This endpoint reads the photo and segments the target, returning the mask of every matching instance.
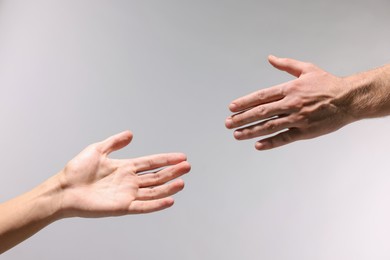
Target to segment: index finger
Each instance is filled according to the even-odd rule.
[[[284,98],[283,89],[282,85],[283,86],[284,84],[280,85],[279,85],[264,89],[259,90],[245,96],[239,98],[231,102],[230,106],[229,104],[229,109],[233,112],[239,112],[259,105],[276,101],[280,100]]]
[[[182,153],[166,153],[164,154],[159,154],[142,157],[134,159],[132,159],[132,162],[135,168],[135,171],[138,173],[143,171],[147,171],[167,166],[177,164],[183,161],[186,161],[186,155]]]

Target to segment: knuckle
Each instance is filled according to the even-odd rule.
[[[154,162],[153,159],[148,158],[146,162],[146,164],[149,168],[150,167],[152,166]]]
[[[301,117],[295,114],[292,114],[284,118],[285,123],[288,125],[292,125],[299,124],[301,118],[299,118]]]
[[[251,115],[247,112],[245,112],[240,114],[239,114],[235,116],[232,119],[234,127],[235,126],[243,124],[245,124],[248,119],[248,115],[249,116]]]
[[[290,97],[294,95],[300,91],[301,87],[299,81],[299,79],[290,82],[283,87],[284,96]]]
[[[300,115],[296,117],[296,121],[297,122],[296,124],[298,128],[299,126],[299,129],[307,129],[310,125],[310,119],[307,117],[303,115]]]
[[[304,68],[306,71],[310,71],[316,68],[316,67],[313,63],[309,62],[305,62],[304,64]]]
[[[254,136],[255,130],[253,129],[243,129],[242,132],[242,136],[239,138],[243,138],[247,137],[245,138],[250,138]]]
[[[287,87],[288,91],[290,94],[293,93],[299,92],[302,88],[302,84],[300,80],[298,79],[290,83]]]
[[[271,120],[264,124],[264,129],[268,131],[272,131],[271,132],[275,130],[278,126],[278,123],[274,121]]]
[[[288,95],[289,91],[288,92],[289,86],[289,84],[287,83],[279,87],[278,91],[279,91],[280,96],[285,97]]]
[[[155,199],[156,197],[156,191],[154,187],[150,187],[152,188],[148,189],[148,197],[152,199]]]
[[[258,106],[255,111],[255,115],[260,117],[265,115],[266,113],[266,108],[265,110],[264,106]]]
[[[302,109],[305,105],[305,102],[303,98],[299,95],[295,93],[291,95],[290,96],[287,100],[286,98],[286,100],[282,106],[282,107],[284,110],[292,112],[293,111],[298,111]],[[291,91],[297,92],[300,90],[296,90],[292,89]]]
[[[233,126],[240,123],[242,119],[241,118],[241,114],[240,114],[233,116],[231,120],[232,120],[232,122]]]
[[[297,120],[298,120],[303,123],[310,123],[310,118],[312,117],[313,111],[312,109],[307,107],[303,107],[299,112],[299,114],[297,116]]]
[[[256,99],[259,100],[263,100],[265,98],[264,91],[260,90],[256,92]]]
[[[92,143],[94,144],[90,144],[89,147],[88,145],[86,149],[90,151],[96,152],[103,153],[103,148],[101,144],[99,143]]]
[[[303,108],[304,106],[304,102],[301,97],[298,97],[294,98],[290,104],[289,103],[290,109],[295,110],[295,109],[299,110]]]
[[[292,141],[292,139],[289,133],[286,132],[286,133],[281,134],[280,137],[281,141],[284,143],[288,143]]]
[[[162,173],[159,172],[155,173],[151,176],[154,176],[152,178],[154,182],[159,182],[162,178],[161,174]]]

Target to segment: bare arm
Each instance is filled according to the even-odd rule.
[[[31,236],[49,224],[62,218],[71,217],[101,217],[154,212],[173,206],[174,200],[171,196],[184,188],[184,182],[176,178],[190,171],[190,166],[186,161],[186,155],[179,153],[160,154],[132,159],[117,160],[108,158],[109,153],[122,148],[129,144],[133,135],[127,131],[111,137],[103,141],[89,146],[67,164],[62,171],[31,191],[0,205],[0,253],[4,252]]]
[[[234,137],[239,140],[257,138],[272,135],[256,142],[255,149],[262,150],[275,148],[298,140],[314,138],[337,130],[350,123],[361,119],[390,115],[390,64],[373,70],[343,78],[334,76],[312,64],[291,59],[269,56],[269,62],[276,68],[297,77],[297,79],[268,88],[260,90],[232,101],[229,108],[234,114],[226,119],[225,126],[230,129],[237,128],[234,133]]]

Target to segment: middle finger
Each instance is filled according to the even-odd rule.
[[[141,188],[160,185],[170,181],[174,179],[183,175],[184,174],[189,172],[191,167],[189,163],[185,161],[180,163],[163,169],[155,173],[146,173],[138,176],[139,186]]]
[[[266,119],[283,114],[287,114],[290,112],[281,108],[281,104],[278,102],[268,104],[260,105],[248,110],[238,114],[236,114],[227,119],[226,126],[231,129],[243,126],[258,121]]]

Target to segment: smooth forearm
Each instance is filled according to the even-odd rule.
[[[345,78],[349,87],[348,90],[339,100],[348,112],[350,114],[357,120],[368,118],[380,117],[390,115],[390,64],[382,67],[358,74]]]
[[[39,186],[28,192],[0,205],[0,253],[2,253],[13,247],[31,236],[43,228],[61,217],[60,214],[61,188],[56,178],[57,177],[52,177]]]

